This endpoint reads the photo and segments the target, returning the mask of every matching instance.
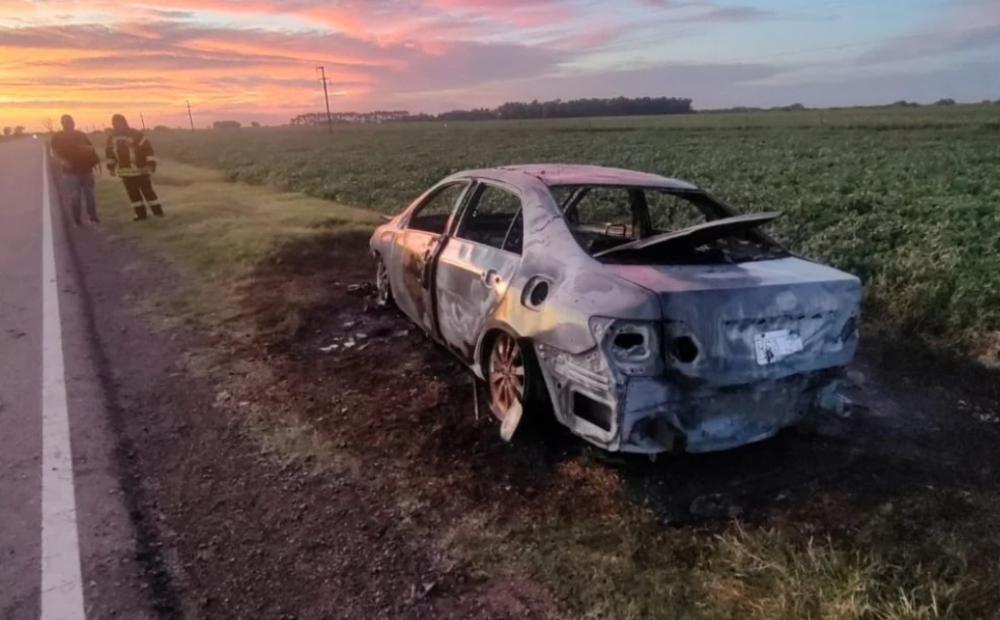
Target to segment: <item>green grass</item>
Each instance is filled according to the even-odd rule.
[[[836,537],[808,533],[809,519],[777,525],[732,523],[720,528],[667,529],[639,509],[624,508],[620,515],[603,519],[571,517],[509,524],[504,528],[483,519],[453,526],[465,532],[452,540],[452,548],[480,563],[487,574],[502,569],[548,586],[571,618],[613,618],[624,620],[667,618],[702,619],[728,618],[752,620],[859,619],[885,620],[989,617],[995,609],[1000,570],[996,544],[989,538],[990,522],[1000,516],[995,498],[983,496],[964,500],[976,514],[974,528],[941,520],[928,521],[926,514],[935,512],[940,502],[956,499],[928,495],[909,499],[891,512],[873,511],[864,527]],[[973,567],[970,558],[987,561]],[[908,520],[915,531],[900,525]]]
[[[489,122],[339,127],[331,137],[323,130],[286,128],[211,132],[166,132],[153,135],[154,144],[164,153],[181,160],[224,170],[227,179],[271,186],[384,212],[398,212],[431,183],[459,169],[536,161],[568,161],[627,167],[682,177],[697,183],[744,211],[780,209],[786,214],[775,226],[776,235],[796,251],[853,272],[866,281],[868,323],[983,353],[992,342],[1000,342],[1000,105],[979,105],[733,114],[701,114],[668,117]]]
[[[290,192],[281,193],[247,185],[227,183],[219,171],[166,161],[161,167],[162,171],[154,176],[154,183],[168,216],[135,223],[120,179],[102,176],[96,186],[103,219],[117,237],[141,244],[172,263],[184,276],[188,292],[182,300],[191,309],[201,313],[214,313],[221,318],[233,318],[242,311],[238,302],[238,289],[251,275],[253,267],[287,244],[316,239],[334,230],[368,229],[382,220],[377,214]]]
[[[833,536],[816,532],[817,525],[811,517],[769,517],[761,523],[733,523],[671,529],[662,526],[651,511],[628,502],[620,477],[610,468],[581,459],[556,469],[560,487],[577,489],[582,503],[599,499],[600,510],[573,510],[540,500],[517,512],[489,504],[444,528],[422,529],[418,526],[435,507],[419,502],[421,487],[443,483],[417,466],[395,472],[384,481],[386,494],[398,502],[401,527],[452,556],[463,559],[489,577],[512,575],[542,584],[566,618],[656,619],[661,618],[737,618],[741,619],[860,618],[876,620],[986,617],[995,610],[1000,579],[1000,548],[993,531],[1000,514],[995,496],[919,489],[863,516],[843,497],[844,530]],[[232,374],[250,375],[269,385],[282,380],[264,361],[241,356],[238,340],[257,350],[257,342],[243,339],[245,294],[240,288],[277,250],[314,245],[338,231],[370,227],[379,217],[306,196],[224,181],[220,172],[166,161],[156,178],[169,218],[133,224],[120,181],[104,177],[99,183],[102,214],[112,235],[149,249],[169,261],[183,277],[183,307],[158,305],[151,318],[170,321],[193,314],[199,326],[219,333],[211,349],[189,352],[187,367],[218,386],[217,402],[226,404],[234,399],[225,382]],[[260,442],[262,451],[282,461],[294,460],[311,464],[320,475],[372,477],[363,451],[343,446],[300,416],[293,401],[231,403],[245,417],[245,426]],[[285,308],[291,315],[309,299],[285,299]],[[835,516],[822,518],[823,523],[841,521]]]

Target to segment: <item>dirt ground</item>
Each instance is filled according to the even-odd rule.
[[[1000,492],[1000,380],[988,371],[869,339],[850,375],[855,408],[851,417],[823,419],[757,445],[720,454],[649,459],[606,455],[548,423],[509,445],[501,441],[479,385],[477,405],[471,375],[394,310],[374,308],[364,234],[332,235],[318,242],[296,246],[258,267],[256,277],[241,288],[241,310],[222,331],[207,333],[195,323],[176,319],[169,304],[150,309],[144,300],[159,299],[174,285],[164,265],[95,236],[76,241],[83,264],[124,266],[90,271],[86,277],[104,351],[116,370],[104,378],[121,414],[122,448],[129,470],[152,593],[163,618],[548,618],[561,616],[558,598],[529,576],[488,574],[453,549],[455,524],[483,518],[491,525],[513,520],[602,518],[630,505],[653,511],[664,528],[704,528],[731,521],[802,524],[819,535],[859,528],[868,515],[908,501],[917,491],[941,496],[940,513],[927,516],[978,526],[962,498],[967,492]],[[899,536],[920,536],[920,524],[899,523]]]
[[[549,504],[578,508],[598,505],[603,490],[560,489],[546,473],[568,463],[602,463],[600,468],[625,481],[631,500],[661,511],[665,522],[681,525],[706,516],[690,511],[693,500],[716,494],[743,517],[766,514],[775,502],[794,504],[798,494],[849,493],[856,503],[883,503],[915,484],[932,484],[944,488],[960,485],[994,487],[1000,454],[994,447],[1000,436],[1000,383],[996,374],[977,366],[868,338],[850,373],[849,397],[856,403],[851,417],[820,419],[757,445],[716,454],[660,457],[655,463],[644,457],[611,455],[592,448],[551,424],[510,446],[501,442],[486,406],[484,387],[479,387],[478,421],[470,374],[394,310],[377,309],[372,302],[371,267],[366,256],[367,237],[359,235],[340,238],[324,247],[300,249],[301,254],[282,257],[270,278],[262,276],[248,296],[259,301],[261,332],[272,333],[268,348],[282,359],[283,375],[298,378],[304,401],[314,404],[301,412],[329,436],[336,436],[388,465],[402,457],[443,482],[449,495],[465,496],[472,502],[499,502],[512,511],[539,495],[554,499]],[[275,328],[285,317],[269,317],[267,294],[275,295],[275,303],[305,290],[322,292],[296,320],[293,330]]]

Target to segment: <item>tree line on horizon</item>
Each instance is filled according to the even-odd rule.
[[[638,98],[616,97],[612,98],[588,98],[584,99],[519,102],[507,102],[495,108],[476,108],[465,110],[454,110],[437,114],[413,114],[400,110],[360,113],[350,112],[331,114],[332,119],[338,123],[368,123],[434,121],[461,121],[518,119],[572,118],[603,116],[625,116],[682,114],[693,113],[692,100],[688,98],[664,97],[644,97]],[[291,119],[290,124],[298,126],[320,125],[327,122],[327,114],[320,112],[301,114]]]
[[[404,110],[380,110],[369,112],[340,112],[329,114],[334,123],[341,124],[434,121],[471,121],[484,120],[566,118],[656,115],[697,113],[706,114],[776,111],[797,111],[813,109],[845,109],[841,107],[811,108],[799,103],[768,108],[745,106],[695,111],[690,98],[660,97],[644,97],[638,98],[616,97],[612,98],[587,98],[583,99],[521,102],[507,102],[495,108],[479,108],[449,111],[437,114],[414,113]],[[861,107],[915,108],[929,106],[948,106],[959,105],[953,98],[943,98],[931,103],[921,103],[899,99],[891,103],[871,106],[847,106],[847,108]],[[326,112],[314,112],[299,115],[289,120],[292,126],[324,126],[328,120]],[[19,125],[0,128],[0,139],[25,136],[25,127]],[[213,122],[211,129],[237,129],[243,126],[242,122],[227,120]],[[994,100],[984,99],[979,105],[1000,105],[1000,99]],[[175,128],[157,124],[152,131],[169,131]],[[56,130],[52,122],[47,118],[46,128],[49,134]],[[253,128],[261,127],[261,123],[251,122]],[[103,131],[93,128],[91,132]],[[111,130],[104,127],[104,133]]]

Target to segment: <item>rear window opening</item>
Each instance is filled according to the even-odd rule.
[[[601,262],[647,264],[720,264],[745,262],[783,257],[788,255],[784,248],[756,229],[763,222],[731,220],[736,214],[703,192],[628,186],[588,185],[552,186],[552,194],[570,229],[582,248]],[[718,227],[711,225],[696,235],[670,235],[718,221]],[[632,247],[627,244],[650,239],[648,247]]]

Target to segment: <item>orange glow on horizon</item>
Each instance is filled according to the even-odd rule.
[[[906,99],[929,103],[946,96],[963,102],[996,98],[1000,4],[978,0],[925,3],[920,10],[844,0],[851,7],[836,10],[839,29],[812,15],[809,0],[778,3],[753,0],[623,0],[612,5],[591,0],[160,0],[0,0],[0,126],[22,125],[36,131],[65,112],[75,115],[83,125],[105,127],[111,112],[145,116],[148,124],[187,126],[186,101],[191,101],[199,127],[222,119],[278,125],[299,114],[325,109],[316,66],[323,65],[330,81],[331,107],[337,111],[404,109],[419,113],[498,105],[505,101],[627,96],[681,96],[693,98],[697,107],[875,104]],[[871,32],[869,43],[857,43],[857,31]]]
[[[297,114],[320,109],[323,100],[314,67],[325,65],[335,108],[358,109],[380,104],[374,97],[384,76],[405,76],[415,47],[392,41],[410,20],[406,15],[387,16],[367,10],[365,3],[351,2],[339,7],[304,3],[300,11],[289,15],[280,3],[215,0],[162,0],[154,10],[148,5],[117,4],[104,0],[35,3],[24,0],[0,0],[0,11],[13,18],[0,19],[0,125],[40,130],[64,113],[72,113],[83,126],[105,127],[112,111],[159,120],[166,125],[186,125],[186,101],[193,103],[200,126],[222,118],[280,123]],[[293,26],[271,27],[274,20],[284,20]],[[66,13],[80,14],[78,19],[66,19]],[[120,14],[129,14],[129,20],[119,20]]]
[[[515,75],[552,67],[557,58],[549,51],[507,41],[514,28],[560,28],[572,15],[571,0],[415,0],[393,4],[363,0],[304,0],[290,5],[266,0],[162,0],[154,5],[106,0],[0,0],[0,33],[0,123],[38,128],[66,111],[94,125],[104,125],[110,110],[164,120],[164,124],[186,125],[185,101],[190,100],[205,124],[223,117],[272,123],[322,108],[322,92],[314,69],[325,65],[334,109],[355,111],[404,107],[431,97],[449,98],[468,89],[468,81],[486,81],[493,72]]]

